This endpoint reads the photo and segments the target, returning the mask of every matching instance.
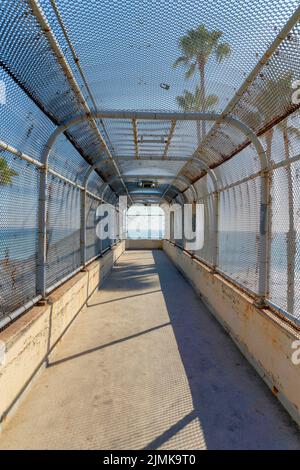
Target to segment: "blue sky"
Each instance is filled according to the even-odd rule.
[[[83,0],[76,2],[65,0],[58,0],[57,3],[71,40],[74,45],[100,107],[119,109],[177,109],[176,96],[182,93],[184,87],[193,91],[198,80],[197,74],[193,80],[185,80],[183,68],[173,69],[172,64],[179,55],[178,40],[189,28],[194,28],[203,23],[210,29],[219,29],[224,32],[224,40],[230,43],[232,50],[231,58],[219,66],[212,60],[207,68],[208,93],[216,93],[220,98],[219,108],[223,108],[255,64],[298,5],[298,1],[256,0],[215,1],[183,0],[120,0],[98,1]],[[64,41],[58,27],[53,27],[62,45]],[[161,82],[170,84],[169,91],[162,90],[159,86]],[[48,0],[41,0],[47,12],[51,12]],[[56,22],[52,14],[53,26]]]

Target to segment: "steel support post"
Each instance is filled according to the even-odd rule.
[[[81,191],[80,197],[80,254],[81,264],[83,268],[85,267],[86,263],[86,212],[86,199],[87,201],[86,189],[85,189]]]
[[[257,305],[262,308],[265,304],[265,301],[269,293],[269,275],[270,253],[270,224],[271,220],[270,205],[270,178],[269,171],[265,170],[261,178],[260,207],[260,221],[259,232],[260,236],[259,241],[259,269],[258,292],[258,300]]]
[[[215,272],[219,264],[219,211],[220,195],[219,191],[217,191],[213,193],[213,219],[212,240],[212,261],[213,269]]]
[[[39,188],[39,197],[38,220],[38,243],[37,266],[37,277],[36,282],[37,290],[37,294],[41,296],[42,300],[46,299],[46,270],[47,248],[47,207],[48,185],[48,169],[47,164],[38,169],[40,173]]]

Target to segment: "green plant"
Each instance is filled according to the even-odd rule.
[[[199,87],[197,86],[194,94],[186,90],[185,89],[183,95],[175,97],[180,108],[185,112],[198,112],[201,107],[200,99],[201,101],[201,95]],[[208,95],[205,99],[205,109],[213,111],[215,106],[218,104],[219,100],[218,95]]]
[[[9,167],[9,166],[6,160],[2,157],[0,157],[0,185],[7,185],[12,183],[12,179],[14,176],[18,176],[18,173]]]

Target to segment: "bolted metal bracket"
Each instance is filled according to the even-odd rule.
[[[38,301],[36,304],[38,306],[42,306],[49,305],[50,303],[49,297],[44,297],[46,298],[43,298],[39,300]]]

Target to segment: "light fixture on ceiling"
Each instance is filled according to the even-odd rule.
[[[156,182],[152,180],[141,180],[138,182],[138,186],[141,188],[156,188],[157,186],[157,182]]]

